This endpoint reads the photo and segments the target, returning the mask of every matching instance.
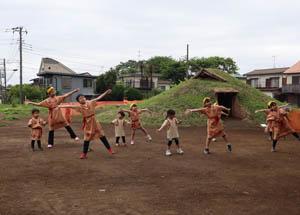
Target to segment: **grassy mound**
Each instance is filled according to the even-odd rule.
[[[182,120],[184,126],[200,125],[204,125],[206,121],[206,118],[197,114],[193,114],[189,116],[184,116],[184,111],[188,108],[198,108],[202,106],[202,101],[204,97],[216,98],[213,91],[214,88],[222,88],[228,87],[233,88],[239,91],[238,96],[239,103],[247,114],[247,118],[245,119],[255,122],[264,122],[265,118],[263,114],[254,114],[255,109],[259,109],[266,108],[266,103],[272,99],[258,90],[227,74],[218,70],[211,70],[210,71],[224,78],[228,82],[222,82],[209,80],[191,79],[183,82],[169,90],[149,99],[138,105],[141,108],[148,108],[154,112],[150,115],[145,113],[142,118],[143,123],[149,126],[157,126],[161,124],[164,119],[166,111],[171,108],[176,111],[177,118]],[[116,108],[110,107],[104,109],[98,116],[102,122],[110,122],[115,116],[118,109]]]

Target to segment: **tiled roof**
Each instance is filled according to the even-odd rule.
[[[245,74],[246,76],[257,75],[264,75],[275,74],[279,74],[283,73],[288,69],[290,68],[288,67],[285,67],[281,68],[274,68],[264,69],[260,69],[254,70],[250,72]]]
[[[284,74],[291,74],[300,73],[300,61],[298,61],[298,62],[284,72]]]

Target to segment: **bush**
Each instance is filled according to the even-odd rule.
[[[37,101],[43,100],[46,96],[46,91],[44,88],[36,87],[38,86],[33,86],[29,84],[25,84],[23,85],[23,89],[24,97],[25,97],[30,100]],[[19,85],[14,85],[16,86],[12,86],[9,90],[8,96],[11,103],[18,101],[19,97]]]
[[[138,90],[134,88],[126,88],[124,92],[125,97],[127,97],[127,100],[142,100],[143,98],[143,97],[142,93]]]
[[[112,89],[112,91],[111,96],[112,100],[117,101],[123,101],[124,97],[124,93],[125,89],[123,85],[115,85]]]

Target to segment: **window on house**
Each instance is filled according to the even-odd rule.
[[[67,77],[63,77],[62,79],[61,77],[61,88],[64,89],[71,89],[72,87],[72,78]]]
[[[250,83],[252,87],[258,88],[259,86],[258,79],[251,79]]]
[[[83,79],[83,87],[86,88],[92,88],[93,84],[93,83],[92,79]]]
[[[299,85],[300,83],[300,76],[293,76],[292,79],[292,84],[295,85]]]
[[[277,77],[273,78],[270,78],[270,82],[271,88],[278,88],[279,86],[279,78]]]

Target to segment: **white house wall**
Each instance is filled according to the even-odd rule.
[[[266,88],[266,79],[272,78],[276,78],[279,77],[279,88],[282,88],[282,79],[283,75],[282,74],[278,75],[274,74],[275,75],[265,75],[249,76],[248,75],[247,80],[256,79],[258,79],[258,86],[261,88]]]

